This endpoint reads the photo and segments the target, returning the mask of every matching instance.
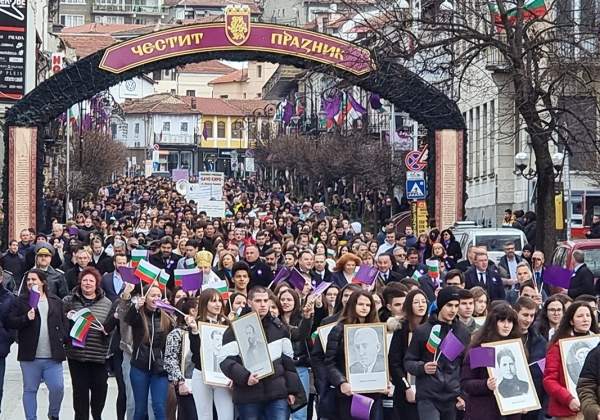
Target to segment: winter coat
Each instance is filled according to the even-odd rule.
[[[8,271],[12,273],[15,283],[20,283],[24,273],[25,269],[25,260],[24,256],[18,253],[13,253],[9,251],[5,251],[0,258],[0,265],[4,271]]]
[[[293,359],[296,366],[310,367],[311,365],[309,348],[308,347],[308,340],[311,334],[313,322],[313,317],[306,319],[301,315],[291,318],[288,327],[290,331],[290,337],[293,349]]]
[[[5,288],[3,283],[0,283],[0,359],[6,357],[10,351],[10,347],[15,340],[16,332],[5,325],[5,322],[9,314],[11,308],[15,300],[15,296]]]
[[[529,328],[527,335],[522,337],[527,352],[528,358],[529,368],[538,397],[543,407],[545,407],[544,402],[546,398],[546,395],[543,384],[543,379],[544,373],[536,362],[546,357],[547,341],[533,326]]]
[[[70,345],[67,349],[67,357],[77,361],[104,364],[108,355],[108,350],[110,333],[117,324],[117,320],[114,316],[115,309],[109,299],[104,296],[104,292],[100,289],[97,292],[96,298],[92,301],[84,298],[79,287],[76,287],[71,295],[66,296],[63,300],[65,315],[70,311],[77,311],[81,309],[86,308],[90,310],[94,316],[104,327],[106,334],[94,328],[90,328],[86,337],[85,344],[83,348]]]
[[[124,320],[131,326],[132,332],[132,348],[131,365],[141,370],[148,371],[158,375],[166,375],[164,368],[164,352],[167,334],[171,331],[163,331],[161,328],[161,312],[158,308],[154,311],[148,311],[145,306],[137,310],[135,305],[131,305]],[[148,333],[148,339],[144,341],[144,333],[145,331],[144,322],[146,322]],[[144,311],[145,319],[140,313]]]
[[[559,344],[555,341],[548,349],[546,356],[546,361],[543,380],[543,385],[549,399],[547,414],[553,417],[564,417],[575,416],[577,413],[571,411],[568,407],[569,404],[574,397],[566,387],[564,372],[561,359]]]
[[[456,336],[466,347],[470,341],[470,337],[464,326],[456,318],[452,324],[441,323],[434,314],[426,323],[417,328],[413,334],[412,339],[404,359],[405,370],[416,378],[416,401],[425,400],[447,402],[455,400],[460,394],[460,372],[463,356],[461,355],[451,362],[444,355],[440,356],[435,374],[431,375],[425,373],[424,368],[425,363],[433,361],[434,355],[426,349],[426,344],[429,338],[432,327],[437,324],[441,324],[441,332],[440,337],[442,341],[451,329]]]
[[[451,239],[447,245],[444,241],[442,243],[446,251],[446,253],[454,262],[455,263],[459,261],[462,257],[462,252],[460,244],[454,239]]]
[[[35,313],[35,318],[30,321],[27,315],[31,308],[28,303],[29,295],[28,290],[14,301],[9,314],[5,322],[6,327],[18,330],[18,341],[19,345],[17,359],[19,361],[34,361],[37,349],[40,331],[40,313],[36,308]],[[52,360],[60,362],[64,361],[66,357],[65,346],[69,332],[69,324],[64,312],[62,300],[53,295],[46,295],[49,307],[47,321]]]
[[[56,296],[61,299],[62,299],[70,293],[67,287],[67,282],[65,278],[64,272],[49,266],[47,270],[45,270],[47,278],[48,288],[48,293]]]
[[[268,314],[262,319],[262,324],[269,347],[269,352],[275,373],[260,380],[258,384],[249,387],[247,381],[251,374],[243,365],[238,344],[231,327],[227,329],[223,337],[222,355],[227,355],[220,365],[222,371],[233,383],[233,402],[237,404],[257,403],[271,401],[279,399],[287,399],[288,395],[305,395],[293,361],[293,351],[288,330],[280,320]]]
[[[600,346],[598,346],[590,351],[587,356],[581,372],[577,386],[577,392],[581,405],[581,410],[585,420],[596,420],[600,410]]]

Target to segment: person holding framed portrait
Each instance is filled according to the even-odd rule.
[[[293,361],[293,349],[288,330],[282,322],[269,313],[269,292],[265,287],[255,286],[250,291],[248,297],[249,312],[254,312],[253,317],[258,317],[258,332],[249,314],[238,318],[226,331],[223,337],[222,355],[226,356],[220,365],[223,374],[232,380],[232,396],[240,418],[246,420],[258,420],[265,418],[272,420],[288,420],[290,415],[290,406],[298,407],[305,395]],[[251,347],[268,344],[268,350],[257,354],[260,365],[271,364],[271,374],[261,377],[256,373],[252,373],[246,366],[250,367],[248,352]]]
[[[227,327],[230,323],[224,312],[224,304],[218,291],[209,287],[198,295],[197,318],[198,327],[190,335],[190,344],[194,368],[191,383],[198,420],[213,420],[213,403],[216,408],[218,419],[233,420],[234,410],[231,391],[228,387],[228,383],[210,379],[216,376],[218,378],[223,377],[220,369],[223,328],[212,331],[208,334],[203,334],[203,325]],[[207,338],[206,343],[203,337]]]
[[[546,356],[546,362],[543,383],[549,398],[547,414],[559,418],[583,418],[580,403],[576,394],[568,389],[566,381],[564,365],[560,349],[559,340],[575,337],[584,337],[592,333],[597,334],[598,328],[593,311],[587,303],[579,301],[571,304],[566,311],[557,329],[550,342]]]
[[[529,390],[529,383],[519,378],[515,368],[515,355],[509,348],[504,348],[496,353],[497,364],[501,367],[501,377],[490,376],[488,369],[484,366],[472,369],[470,353],[464,358],[461,373],[461,387],[464,392],[466,409],[464,419],[471,420],[480,419],[483,412],[488,420],[517,420],[521,418],[521,413],[502,416],[497,398],[509,398],[514,396],[526,394]],[[481,347],[483,343],[490,343],[497,344],[507,340],[518,339],[520,335],[517,313],[506,303],[499,303],[491,307],[482,328],[478,330],[471,342],[469,350]]]
[[[350,419],[352,398],[355,392],[350,383],[350,374],[376,374],[382,372],[387,376],[387,361],[380,358],[380,354],[385,354],[385,333],[380,340],[374,329],[365,329],[361,331],[355,331],[353,335],[353,345],[358,347],[356,354],[356,361],[348,360],[345,339],[346,326],[360,326],[360,324],[376,324],[379,320],[375,303],[370,292],[360,290],[352,293],[336,325],[329,334],[324,362],[327,369],[329,382],[336,388],[336,399],[337,415],[342,419]],[[370,414],[370,420],[382,420],[381,393],[373,392],[360,393],[374,399]],[[384,382],[384,389],[388,384]]]

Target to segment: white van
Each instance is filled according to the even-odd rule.
[[[461,235],[460,242],[463,255],[466,259],[469,246],[486,246],[489,258],[497,264],[504,253],[504,244],[507,242],[514,242],[516,254],[521,255],[523,247],[528,243],[525,235],[521,230],[513,228],[501,228],[497,229],[491,228],[477,228],[471,229],[460,230]]]

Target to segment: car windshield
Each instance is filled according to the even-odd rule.
[[[475,246],[485,246],[489,252],[504,252],[504,243],[511,241],[515,243],[515,251],[521,251],[522,247],[521,236],[517,235],[477,235],[475,238]]]
[[[593,249],[581,249],[584,253],[585,257],[585,262],[587,266],[593,273],[595,277],[600,277],[600,248]]]

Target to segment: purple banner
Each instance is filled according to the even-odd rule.
[[[495,347],[478,347],[472,348],[469,352],[470,364],[470,368],[472,369],[484,367],[495,367]]]
[[[159,31],[111,46],[105,52],[99,67],[109,72],[120,73],[145,64],[173,57],[210,51],[227,50],[257,50],[298,57],[330,65],[359,76],[368,73],[375,69],[369,50],[333,36],[293,27],[273,24],[249,22],[242,29],[245,33],[245,40],[239,45],[232,43],[225,23],[195,24]]]
[[[323,294],[333,283],[331,282],[321,282],[314,290],[312,293],[312,295],[319,296]]]
[[[203,275],[202,271],[197,273],[189,274],[182,277],[182,290],[189,291],[200,290],[203,282]]]
[[[371,285],[377,276],[379,270],[375,267],[364,264],[359,266],[359,268],[353,280],[353,283],[357,283],[357,282],[369,285]]]
[[[135,268],[131,267],[118,267],[117,270],[121,276],[121,278],[124,282],[136,285],[140,282],[139,278],[134,274],[135,270]]]
[[[32,309],[36,309],[38,306],[40,298],[40,293],[36,290],[30,289],[29,293],[29,297],[28,301],[29,305]]]
[[[548,284],[566,289],[570,287],[571,278],[573,274],[571,270],[566,269],[559,266],[551,266],[544,270],[543,275],[543,281]]]
[[[441,343],[440,347],[440,351],[449,361],[453,361],[462,353],[466,346],[455,336],[455,334],[450,330]]]
[[[351,417],[356,420],[369,420],[370,416],[370,413],[374,400],[370,398],[360,394],[355,394],[352,396],[351,409]]]
[[[172,181],[187,180],[189,176],[188,169],[173,169],[172,172]]]

